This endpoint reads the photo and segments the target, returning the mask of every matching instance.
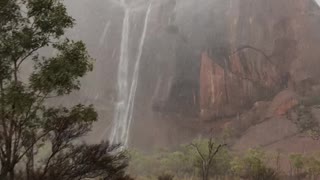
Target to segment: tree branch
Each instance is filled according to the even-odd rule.
[[[33,54],[33,53],[43,47],[38,47],[34,49],[33,49],[22,58],[21,59],[17,65],[18,69],[20,66],[24,61],[26,59]]]
[[[21,153],[20,157],[19,155],[16,161],[17,162],[19,162],[26,154],[38,141],[50,133],[50,131],[49,131],[47,132],[46,132],[40,136],[33,142],[32,143],[31,145],[27,147],[23,153]]]
[[[202,160],[203,161],[205,161],[205,158],[199,149],[200,148],[196,145],[192,143],[190,145],[196,148],[196,149]]]
[[[209,163],[207,164],[211,165],[211,164],[213,160],[213,159],[222,147],[226,146],[228,144],[220,144],[216,149],[214,152],[214,153],[211,154],[209,158]]]
[[[0,111],[1,115],[1,122],[3,127],[3,131],[2,131],[4,135],[4,137],[6,140],[8,136],[7,131],[7,126],[5,120],[4,113],[5,115],[4,104],[3,97],[4,99],[4,92],[3,81],[2,79],[0,83],[1,97],[1,113]]]
[[[62,146],[58,149],[54,150],[53,150],[45,165],[44,169],[40,177],[40,179],[44,179],[45,176],[48,171],[49,167],[49,165],[51,161],[54,157],[56,155],[68,146],[66,145]]]

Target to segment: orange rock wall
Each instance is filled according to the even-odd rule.
[[[201,58],[200,83],[200,109],[202,118],[210,118],[222,116],[230,116],[235,115],[253,104],[255,101],[262,100],[265,96],[272,95],[274,90],[279,86],[280,82],[279,78],[277,78],[277,73],[272,66],[265,62],[256,63],[256,65],[247,65],[250,64],[245,58],[242,61],[238,55],[234,55],[225,63],[230,65],[230,67],[224,67],[220,64],[216,62],[218,60],[208,56],[208,52],[203,52]]]
[[[312,0],[232,0],[229,5],[228,16],[229,21],[228,26],[229,32],[230,54],[227,59],[227,63],[223,63],[223,59],[217,59],[214,53],[203,52],[201,58],[200,83],[200,108],[202,117],[206,118],[211,118],[219,116],[230,116],[235,115],[252,106],[257,101],[270,99],[278,92],[288,87],[294,81],[302,80],[317,73],[317,71],[312,72],[320,63],[316,63],[316,59],[320,54],[313,48],[318,46],[320,42],[311,37],[312,33],[316,28],[314,14],[319,11],[314,10],[316,6]],[[254,48],[244,48],[238,51],[241,46],[249,46]]]

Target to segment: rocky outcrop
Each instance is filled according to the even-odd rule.
[[[318,72],[307,68],[307,64],[315,64],[320,65],[320,63],[315,63],[316,57],[320,55],[313,47],[320,45],[319,41],[315,39],[311,39],[310,35],[320,24],[315,23],[314,18],[312,14],[320,11],[315,8],[315,2],[310,0],[298,0],[294,1],[288,0],[270,0],[266,1],[258,0],[235,0],[231,2],[228,10],[229,26],[229,44],[224,51],[213,49],[203,52],[201,59],[200,82],[200,109],[202,118],[206,119],[216,117],[223,117],[235,115],[251,108],[256,101],[269,100],[276,94],[283,89],[290,88],[301,94],[307,94],[316,83],[312,77],[316,77]],[[289,109],[299,103],[295,100],[290,100],[280,106],[274,113],[278,115],[283,115]]]
[[[248,59],[248,55],[254,54],[258,57],[264,55],[249,48],[244,52],[237,52],[225,57],[224,59],[216,59],[211,57],[216,55],[214,53],[209,57],[208,53],[204,52],[201,59],[200,82],[200,97],[201,117],[205,119],[215,117],[221,117],[232,116],[240,113],[244,110],[252,107],[254,102],[266,99],[272,97],[282,86],[283,79],[273,64],[269,62],[267,58]]]
[[[182,126],[193,120],[199,124],[199,128],[194,130],[196,135],[212,121],[198,122],[199,111],[202,119],[209,120],[219,117],[239,116],[238,122],[244,122],[241,126],[246,127],[259,122],[265,114],[265,108],[269,106],[274,95],[288,87],[302,94],[308,95],[320,91],[316,81],[320,74],[319,52],[320,40],[318,33],[320,28],[319,15],[319,7],[311,0],[210,0],[206,1],[192,0],[163,0],[155,1],[151,12],[145,45],[143,50],[133,116],[134,122],[132,126],[132,144],[140,144],[147,147],[153,144],[162,137],[164,146],[168,140],[176,144],[177,136],[182,132],[190,132],[190,126]],[[123,9],[111,0],[96,0],[90,3],[84,0],[80,0],[75,7],[73,1],[68,2],[68,9],[77,22],[76,28],[68,34],[77,39],[83,39],[88,46],[90,52],[96,60],[94,71],[82,81],[83,87],[80,91],[64,101],[82,101],[88,99],[88,104],[94,103],[101,110],[99,128],[95,132],[93,139],[102,134],[110,125],[117,96],[116,81],[123,16]],[[130,67],[134,67],[138,43],[141,36],[142,23],[145,15],[145,8],[130,17],[131,26],[130,33]],[[297,102],[289,98],[274,110],[272,115],[281,116]],[[173,125],[169,123],[173,121],[180,122]],[[184,127],[177,131],[175,127]],[[248,118],[248,122],[241,121]]]
[[[269,102],[259,102],[250,110],[243,114],[238,118],[230,122],[228,128],[232,130],[236,139],[234,142],[232,149],[239,152],[246,151],[250,148],[259,148],[271,153],[277,153],[281,154],[282,158],[280,162],[283,171],[290,171],[289,155],[295,153],[301,153],[305,154],[310,153],[315,153],[320,147],[320,142],[312,138],[309,133],[304,133],[299,125],[296,112],[296,107],[302,103],[299,96],[291,90],[284,90],[279,93]],[[316,106],[311,108],[312,117],[318,122],[320,122],[320,111]]]
[[[293,92],[288,90],[284,90],[274,97],[273,101],[272,102],[268,111],[270,117],[279,117],[285,115],[291,110],[298,105],[299,105],[299,99],[297,95]]]

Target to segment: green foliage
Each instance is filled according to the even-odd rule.
[[[193,167],[191,163],[188,164],[188,160],[186,155],[181,152],[178,152],[158,151],[152,154],[144,154],[136,150],[131,150],[130,153],[131,160],[130,162],[129,171],[133,174],[139,175],[142,176],[160,176],[164,174],[172,174],[181,175],[187,172],[188,171],[193,171]]]
[[[306,173],[307,171],[309,175],[313,177],[319,177],[320,173],[320,161],[318,157],[310,156],[308,157],[306,157],[304,161]]]
[[[31,87],[34,91],[38,91],[45,94],[53,93],[59,95],[70,94],[73,90],[77,90],[80,88],[80,84],[78,78],[84,76],[87,72],[92,70],[92,64],[86,50],[85,45],[81,42],[75,42],[67,40],[60,44],[55,44],[53,47],[57,48],[60,53],[56,57],[48,58],[36,59],[35,70],[30,77],[30,81]]]
[[[289,157],[292,167],[296,170],[294,171],[299,171],[303,169],[304,165],[304,158],[302,154],[291,154]]]
[[[297,118],[295,122],[297,126],[301,132],[306,133],[312,138],[317,139],[319,139],[320,135],[320,125],[316,118],[314,116],[312,112],[312,110],[313,106],[309,106],[301,105],[295,109],[296,115],[297,113]]]
[[[65,28],[72,27],[74,23],[72,17],[68,16],[66,10],[66,9],[62,2],[58,0],[29,0],[27,4],[27,6],[30,11],[28,12],[28,16],[29,18],[33,17],[33,21],[35,29],[36,28],[40,30],[38,31],[44,34],[51,34],[54,38],[58,38],[64,34]],[[46,7],[48,8],[43,8]]]
[[[271,180],[278,179],[278,176],[276,172],[265,164],[266,162],[266,155],[263,151],[256,149],[250,149],[247,153],[243,158],[236,157],[232,162],[231,165],[231,169],[234,174],[239,177],[246,178],[244,179],[259,180]]]
[[[211,174],[211,176],[224,175],[228,174],[229,173],[230,165],[232,158],[229,152],[226,148],[221,148],[213,158],[212,160],[212,164],[210,165],[209,174]],[[210,139],[198,139],[196,140],[191,143],[198,147],[199,151],[204,157],[206,159],[208,159],[210,154],[210,150],[208,146],[210,142]],[[191,159],[194,163],[194,168],[195,166],[198,172],[202,167],[202,160],[199,154],[195,148],[190,146],[186,147],[187,150],[189,155],[195,159]],[[216,150],[220,144],[218,143],[214,143],[212,149],[212,150]]]
[[[131,158],[129,169],[132,174],[136,176],[138,180],[157,180],[157,178],[163,175],[169,174],[175,175],[175,179],[199,179],[200,167],[201,169],[199,155],[195,149],[189,145],[182,145],[175,151],[162,150],[149,154],[142,153],[136,150],[130,150]],[[237,179],[260,180],[275,180],[279,179],[281,173],[268,166],[273,156],[259,149],[249,149],[246,153],[241,156],[233,156],[227,148],[223,148],[215,158],[215,160],[210,169],[210,177],[217,179]],[[320,175],[320,154],[315,154],[306,156],[299,154],[291,154],[289,157],[290,163],[293,170],[294,176],[298,178],[305,177],[308,179],[319,179]],[[205,139],[203,140],[198,139],[192,142],[198,146],[202,152],[206,152],[206,143],[209,141]]]
[[[319,108],[320,102],[320,96],[312,96],[310,97],[304,97],[306,98],[302,99],[301,104],[294,109],[296,114],[297,114],[297,118],[295,121],[296,124],[300,131],[309,134],[312,138],[316,139],[319,139],[320,137],[320,125],[316,118],[315,118],[313,112],[312,114],[312,109],[315,108]]]
[[[153,176],[160,176],[164,174],[174,174],[175,176],[180,178],[186,176],[199,176],[200,172],[201,165],[201,161],[198,153],[192,146],[188,145],[182,145],[175,151],[171,152],[166,150],[162,150],[155,152],[151,154],[144,154],[136,150],[130,150],[131,159],[129,169],[130,173],[139,176],[143,176],[151,178]],[[213,160],[213,162],[210,168],[210,172],[211,176],[227,175],[230,171],[230,164],[232,157],[227,149],[221,149],[217,155]],[[198,139],[192,143],[199,145],[199,149],[204,153],[209,153],[208,149],[207,144],[209,140],[205,139]]]
[[[55,179],[83,179],[87,178],[126,179],[131,179],[124,175],[124,170],[127,165],[127,155],[117,150],[119,146],[106,143],[88,145],[79,143],[80,138],[89,132],[93,122],[97,121],[97,114],[92,105],[87,106],[80,104],[69,108],[61,106],[55,107],[45,106],[48,99],[69,94],[73,91],[80,88],[80,79],[93,69],[92,61],[83,42],[69,40],[63,36],[67,28],[73,27],[74,19],[68,15],[62,0],[1,0],[0,5],[0,130],[0,162],[1,166],[0,179],[13,179],[18,178],[17,166],[19,163],[19,170],[24,169],[19,174],[20,179],[44,180]],[[39,57],[39,51],[43,48],[48,48],[56,50],[56,55],[51,57]],[[29,77],[21,73],[24,64],[32,64],[34,68]],[[43,154],[43,150],[48,151]]]
[[[319,154],[306,155],[298,154],[292,154],[289,156],[291,167],[292,165],[293,172],[295,175],[306,174],[308,175],[309,179],[318,179],[320,176],[320,158]]]

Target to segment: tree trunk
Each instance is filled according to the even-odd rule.
[[[205,165],[203,165],[202,170],[202,180],[209,180],[209,168]]]
[[[10,172],[10,180],[14,180],[15,176],[14,170],[13,168]]]
[[[2,166],[1,169],[0,176],[0,180],[5,179],[7,179],[9,171],[8,165],[6,163],[2,163],[1,166]]]
[[[34,150],[33,145],[31,149],[27,154],[27,160],[28,158],[26,165],[27,180],[32,180],[32,179],[34,176],[34,161],[33,148]]]

